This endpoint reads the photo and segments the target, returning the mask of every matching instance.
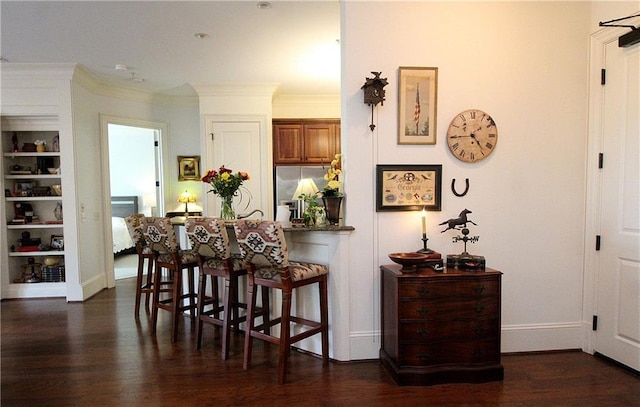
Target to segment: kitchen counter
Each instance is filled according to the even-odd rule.
[[[356,229],[351,226],[346,226],[326,225],[328,226],[316,227],[296,227],[282,228],[286,232],[333,232],[352,231]]]

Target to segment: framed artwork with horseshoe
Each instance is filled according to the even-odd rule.
[[[376,178],[377,182],[376,189],[376,211],[414,211],[424,209],[430,211],[441,211],[442,165],[377,165]]]

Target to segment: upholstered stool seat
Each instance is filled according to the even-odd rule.
[[[179,319],[184,312],[189,310],[191,318],[195,320],[196,304],[197,297],[194,286],[194,270],[198,263],[198,255],[189,250],[180,250],[174,228],[169,218],[159,217],[146,217],[141,219],[142,233],[147,245],[153,253],[156,270],[154,277],[154,283],[152,321],[152,334],[156,333],[158,314],[158,310],[162,309],[170,312],[172,318],[171,329],[171,339],[173,343],[177,340]],[[168,282],[162,280],[162,269],[169,270],[169,279],[172,274],[172,289],[168,298],[160,298],[161,287]],[[186,268],[188,292],[183,293],[183,272]]]
[[[291,345],[301,340],[320,333],[323,363],[328,363],[328,304],[327,285],[328,267],[319,264],[289,261],[287,244],[280,223],[271,221],[257,221],[256,220],[237,220],[234,225],[238,244],[248,270],[247,322],[245,330],[244,369],[249,369],[251,362],[253,337],[279,345],[278,382],[283,385],[286,380],[287,365]],[[291,314],[293,289],[318,283],[320,321],[315,321]],[[263,299],[265,288],[280,289],[282,294],[282,299],[280,316],[272,319],[265,311],[261,324],[256,325],[256,287],[263,287]],[[280,325],[280,334],[278,337],[270,335],[270,328],[276,325]],[[297,334],[292,334],[292,325],[301,327]]]

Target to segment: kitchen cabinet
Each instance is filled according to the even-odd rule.
[[[481,272],[471,272],[448,268],[439,274],[428,268],[420,269],[415,273],[400,273],[400,265],[381,266],[381,292],[382,342],[380,352],[380,360],[385,368],[399,385],[428,385],[452,382],[482,382],[503,380],[503,372],[500,357],[501,272],[491,269]]]
[[[63,176],[60,171],[59,133],[55,130],[38,130],[36,131],[2,131],[2,162],[4,197],[3,242],[3,252],[7,253],[6,264],[2,271],[2,280],[19,292],[41,292],[43,296],[64,293],[65,269],[64,232],[61,180]],[[46,144],[37,147],[46,147],[39,151],[34,142]]]
[[[325,119],[303,119],[295,120],[273,119],[273,157],[274,165],[318,165],[329,164],[340,151],[340,121]]]

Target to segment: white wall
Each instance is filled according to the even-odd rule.
[[[429,246],[445,255],[462,252],[461,244],[453,245],[451,232],[443,233],[437,223],[456,216],[464,207],[473,210],[471,235],[480,235],[480,242],[469,246],[469,252],[486,256],[488,266],[503,271],[503,352],[580,347],[587,102],[588,35],[597,28],[590,25],[590,3],[582,2],[342,2],[342,87],[343,113],[342,117],[347,223],[356,227],[351,240],[351,317],[352,359],[377,356],[379,323],[378,265],[391,263],[386,254],[397,251],[414,251],[421,245],[419,213],[375,213],[375,165],[380,164],[443,164],[442,211],[428,213]],[[439,67],[436,146],[397,145],[397,71],[399,66]],[[446,129],[454,114],[469,108],[483,109],[493,116],[499,129],[499,142],[493,155],[477,164],[458,162],[449,152],[445,140]],[[380,71],[389,81],[386,102],[376,108],[374,133],[369,130],[370,108],[363,104],[361,86],[371,71]],[[460,183],[470,178],[470,192],[463,198],[455,197],[449,188],[453,177]],[[372,29],[371,21],[381,21],[380,29]]]

